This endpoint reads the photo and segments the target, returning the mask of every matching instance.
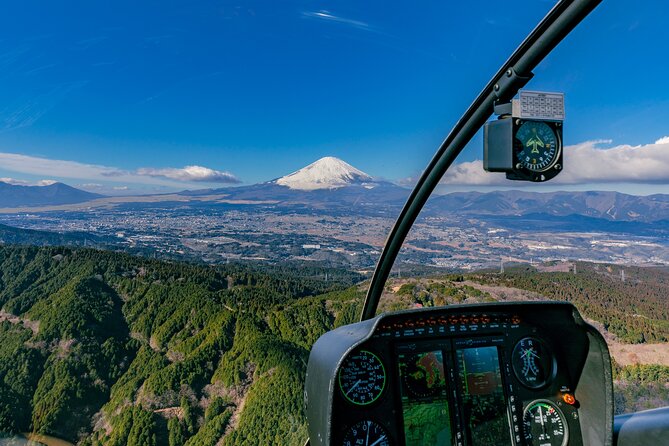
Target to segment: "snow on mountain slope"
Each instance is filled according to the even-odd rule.
[[[352,185],[361,185],[367,187],[374,187],[374,185],[369,183],[374,181],[372,177],[347,163],[335,157],[324,157],[309,165],[295,172],[275,180],[274,183],[294,189],[301,190],[334,189]]]

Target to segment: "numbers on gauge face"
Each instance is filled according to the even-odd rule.
[[[558,158],[561,149],[559,140],[556,133],[549,125],[544,122],[538,121],[530,121],[522,124],[516,133],[515,141],[517,162],[523,167],[534,172],[543,172],[553,167]]]
[[[546,385],[552,377],[554,372],[554,360],[552,355],[543,342],[536,338],[528,337],[520,340],[514,348],[512,355],[512,365],[516,378],[526,387],[534,389],[540,388]]]
[[[349,428],[344,437],[342,445],[345,446],[390,446],[388,435],[384,428],[379,424],[370,420],[365,420],[357,423]]]
[[[523,433],[527,445],[532,446],[566,446],[568,442],[568,430],[564,414],[552,402],[545,400],[538,400],[529,404],[524,412],[523,419]]]
[[[371,404],[379,398],[385,388],[386,378],[386,374],[384,366],[380,359],[374,353],[364,350],[360,350],[349,355],[344,361],[340,369],[338,380],[340,390],[345,399],[354,404],[363,406]]]

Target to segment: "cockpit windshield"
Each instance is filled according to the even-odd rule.
[[[8,2],[0,18],[0,438],[0,444],[173,445],[303,444],[308,432],[302,389],[312,346],[326,331],[358,321],[369,282],[392,227],[437,148],[492,76],[556,3],[548,0],[454,2],[425,0],[412,4],[382,1],[308,1],[34,2]],[[497,302],[568,301],[602,334],[612,355],[616,414],[669,405],[669,175],[668,2],[605,0],[539,64],[523,90],[563,94],[565,114],[558,133],[545,124],[526,128],[527,166],[554,166],[558,159],[531,159],[542,148],[560,146],[560,174],[548,182],[514,181],[501,172],[484,170],[484,131],[476,133],[441,180],[414,223],[383,288],[379,313]],[[517,378],[499,367],[513,363],[514,344],[486,324],[486,341],[477,348],[425,340],[417,353],[406,339],[384,352],[394,359],[396,411],[418,419],[424,410],[440,422],[401,426],[406,444],[421,444],[421,435],[443,438],[455,435],[457,418],[434,409],[449,398],[448,389],[467,389],[453,407],[476,414],[475,403],[485,400],[494,423],[507,423],[505,383]],[[352,374],[341,403],[375,394]],[[532,324],[517,324],[505,313],[509,327],[516,325],[528,340],[544,322],[531,315]],[[431,388],[415,390],[413,379],[424,383],[422,360],[430,361]],[[363,350],[354,354],[363,369],[373,362],[375,353]],[[486,426],[474,420],[468,435],[487,435]],[[467,374],[500,378],[483,384]],[[496,110],[489,122],[513,115]],[[444,326],[455,312],[443,310]],[[498,429],[505,441],[516,434]]]

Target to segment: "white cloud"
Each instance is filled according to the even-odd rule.
[[[74,161],[58,160],[24,155],[12,153],[0,152],[0,166],[5,170],[30,174],[35,175],[51,175],[56,177],[71,178],[95,178],[106,177],[125,174],[118,169],[104,166],[87,164]]]
[[[0,177],[0,182],[1,182],[13,185],[31,185],[28,181],[16,179],[8,177]]]
[[[135,171],[125,170],[107,166],[82,163],[75,161],[51,159],[12,153],[0,152],[0,168],[6,171],[17,172],[33,175],[46,175],[58,178],[67,178],[116,182],[159,185],[171,187],[180,187],[179,183],[188,182],[235,183],[241,183],[232,173],[220,171],[200,166],[187,166],[183,168],[142,168]]]
[[[24,180],[17,179],[8,177],[0,177],[0,181],[8,184],[26,186],[48,186],[57,183],[57,181],[46,179],[40,180],[36,182],[31,182]]]
[[[329,21],[335,22],[351,26],[357,28],[367,30],[372,30],[368,23],[357,20],[350,19],[340,16],[335,15],[330,12],[326,10],[322,10],[315,12],[304,12],[302,13],[304,17],[314,18]]]
[[[660,140],[654,144],[650,144],[637,146],[621,145],[610,148],[598,148],[598,142],[587,142],[565,148],[564,172],[555,179],[567,184],[590,182],[669,183],[669,139],[665,141]]]
[[[508,182],[504,173],[491,173],[484,171],[481,159],[469,162],[465,162],[453,165],[441,181],[441,184],[476,185],[482,186],[501,185]]]
[[[219,171],[205,167],[193,165],[182,168],[163,168],[159,169],[151,168],[142,168],[137,170],[137,174],[153,177],[163,177],[178,181],[193,182],[229,183],[241,183],[232,173]]]
[[[564,171],[550,182],[556,184],[615,183],[669,183],[669,137],[664,137],[652,144],[636,146],[624,145],[607,148],[599,147],[612,141],[590,141],[566,147],[564,154]],[[504,173],[489,173],[484,171],[480,160],[455,164],[442,179],[441,184],[482,186],[517,185],[518,183],[505,179]]]

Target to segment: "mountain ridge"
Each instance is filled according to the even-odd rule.
[[[104,197],[103,195],[93,193],[81,190],[61,182],[56,182],[48,185],[34,186],[16,185],[0,181],[0,207],[37,206],[74,204]]]
[[[311,211],[361,215],[380,214],[389,215],[398,213],[410,194],[410,189],[373,177],[336,157],[324,157],[290,174],[265,182],[250,185],[180,191],[172,194],[152,195],[155,199],[150,202],[136,199],[143,196],[114,197],[109,203],[101,199],[95,206],[117,206],[127,203],[145,207],[166,204],[176,196],[186,197],[185,204],[191,206],[215,206],[228,201],[240,206],[265,206],[282,212]],[[660,194],[639,196],[610,191],[579,191],[533,192],[517,190],[478,192],[456,192],[432,196],[424,209],[423,214],[440,216],[455,213],[462,215],[505,217],[542,214],[558,217],[577,215],[609,221],[650,222],[669,220],[669,195]],[[48,186],[17,186],[0,182],[0,208],[33,207],[37,213],[39,206],[65,205],[85,203],[104,196],[80,190],[59,182]]]
[[[658,194],[647,196],[639,196],[609,191],[593,191],[575,192],[567,191],[545,192],[512,191],[496,191],[484,193],[476,192],[458,192],[432,197],[430,201],[431,207],[450,212],[456,211],[464,214],[507,216],[541,213],[557,216],[580,215],[614,221],[640,221],[649,222],[669,219],[669,195]]]

